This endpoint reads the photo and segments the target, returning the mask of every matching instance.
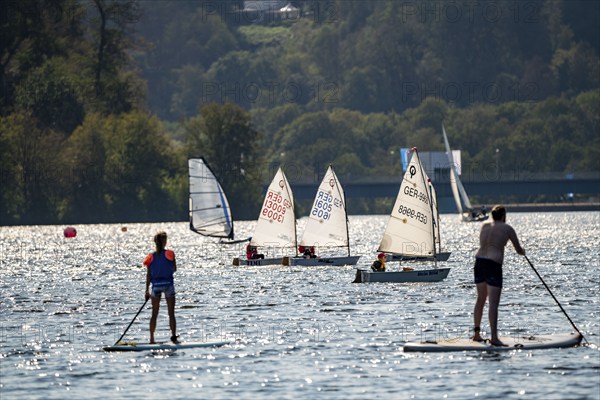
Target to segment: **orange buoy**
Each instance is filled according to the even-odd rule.
[[[72,238],[76,237],[77,233],[76,229],[73,227],[66,227],[63,232],[65,238]]]

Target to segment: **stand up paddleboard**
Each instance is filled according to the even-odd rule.
[[[475,342],[468,338],[454,338],[435,341],[415,342],[409,342],[404,345],[404,352],[442,352],[465,351],[488,351],[492,352],[518,350],[527,350],[557,348],[571,347],[581,344],[582,336],[578,334],[571,333],[569,334],[562,334],[531,336],[522,336],[500,337],[500,340],[508,346],[492,346],[489,341],[481,342]]]
[[[115,345],[103,347],[103,351],[141,351],[164,350],[173,350],[193,348],[212,347],[217,347],[232,343],[229,341],[206,341],[202,342],[184,342],[176,344],[168,342],[151,344],[147,343],[121,342]]]

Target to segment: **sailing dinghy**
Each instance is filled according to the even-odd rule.
[[[195,232],[204,236],[220,238],[220,243],[225,244],[233,244],[249,240],[250,239],[234,240],[234,225],[230,207],[226,195],[214,173],[207,163],[203,158],[193,158],[188,160],[189,174],[189,201],[190,229]],[[226,242],[222,239],[230,239]]]
[[[375,272],[370,270],[357,269],[355,283],[376,282],[437,282],[446,278],[451,268],[437,268],[436,247],[436,235],[437,215],[434,211],[435,203],[435,191],[419,159],[417,149],[413,147],[411,160],[404,175],[395,203],[378,250],[387,254],[398,255],[405,257],[427,258],[431,257],[434,261],[434,268],[421,270]]]
[[[269,248],[284,248],[291,247],[296,248],[297,241],[296,234],[296,221],[294,213],[294,200],[292,191],[283,170],[279,168],[268,188],[255,229],[254,234],[250,241],[250,246]],[[282,265],[283,261],[283,257],[276,258],[253,259],[239,258],[234,258],[233,265],[237,266],[242,265],[258,266],[263,265]]]
[[[461,181],[457,170],[458,166],[454,161],[453,155],[448,140],[444,125],[442,124],[443,137],[450,168],[450,183],[457,210],[463,222],[475,222],[487,220],[488,216],[483,209],[479,210],[473,208],[465,189]]]
[[[317,257],[313,258],[295,257],[285,257],[283,261],[284,265],[318,266],[323,265],[328,266],[355,265],[361,256],[350,256],[347,212],[344,192],[332,166],[330,165],[317,191],[305,230],[299,244],[300,246],[321,248],[338,247],[346,247],[348,252],[348,256]]]

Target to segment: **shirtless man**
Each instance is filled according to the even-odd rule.
[[[505,345],[499,340],[497,331],[498,309],[502,286],[502,267],[504,256],[504,248],[510,239],[517,253],[525,256],[525,251],[520,244],[515,231],[510,225],[506,224],[506,209],[500,205],[496,205],[491,212],[493,220],[483,224],[480,233],[480,246],[477,252],[474,270],[474,279],[477,289],[477,298],[474,310],[474,335],[472,341],[484,341],[480,335],[480,325],[486,298],[489,298],[489,321],[491,333],[491,344],[497,346]]]

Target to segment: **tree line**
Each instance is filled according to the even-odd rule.
[[[445,124],[453,146],[463,151],[463,163],[486,165],[500,149],[499,168],[541,172],[597,172],[600,149],[600,76],[598,24],[599,6],[597,2],[552,0],[479,2],[475,5],[436,1],[295,1],[302,13],[291,19],[262,20],[243,16],[244,1],[199,1],[165,2],[101,0],[26,0],[7,2],[0,21],[0,181],[0,224],[23,224],[185,220],[187,216],[187,157],[204,156],[219,176],[238,219],[254,219],[260,205],[262,184],[270,179],[269,171],[281,164],[303,171],[299,179],[315,179],[332,162],[341,178],[400,175],[399,147],[442,150],[441,123]],[[382,212],[376,202],[361,201],[354,208],[354,212]]]

